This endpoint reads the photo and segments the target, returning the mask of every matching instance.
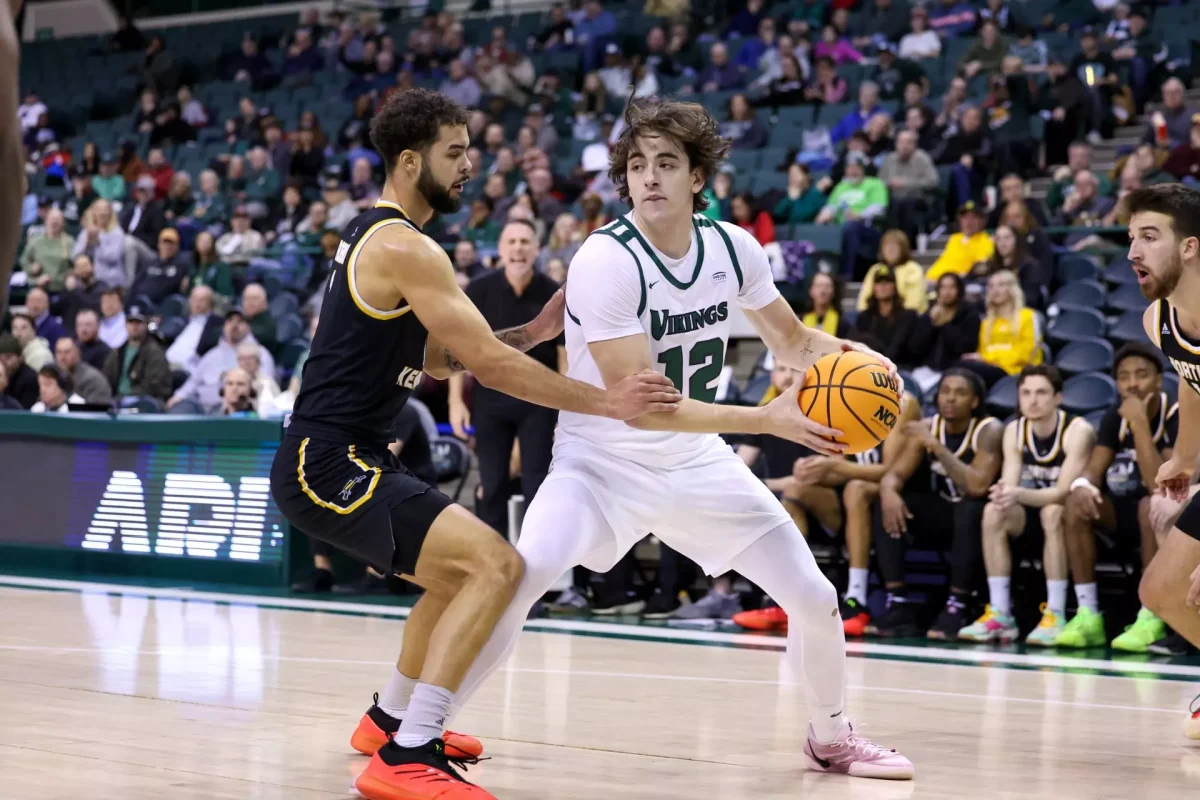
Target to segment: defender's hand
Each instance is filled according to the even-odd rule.
[[[1188,464],[1174,457],[1161,466],[1156,476],[1157,487],[1164,492],[1172,500],[1180,503],[1187,499],[1189,487],[1194,470],[1194,465]]]
[[[683,397],[666,376],[647,368],[641,372],[628,376],[607,391],[607,411],[605,416],[620,420],[626,420],[649,413],[675,411]]]
[[[799,409],[798,394],[804,383],[805,375],[801,373],[798,378],[787,390],[762,409],[765,415],[763,432],[801,444],[822,455],[841,455],[847,446],[833,440],[842,436],[842,431],[829,428],[812,421]]]
[[[561,334],[564,328],[565,294],[565,289],[560,287],[539,313],[536,318],[526,325],[526,329],[535,342],[542,343],[552,340]]]

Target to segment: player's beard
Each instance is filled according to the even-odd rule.
[[[423,162],[417,185],[418,190],[426,200],[434,212],[441,214],[452,214],[458,211],[462,205],[461,197],[456,198],[451,193],[451,189],[441,185],[433,175],[427,162]]]
[[[1163,271],[1161,277],[1155,275],[1148,271],[1150,280],[1140,286],[1143,296],[1150,301],[1156,301],[1167,298],[1174,292],[1183,273],[1183,264],[1181,256],[1175,252]]]

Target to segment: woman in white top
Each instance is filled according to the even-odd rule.
[[[941,40],[935,32],[929,29],[927,12],[921,7],[914,7],[911,13],[911,25],[912,31],[901,38],[899,45],[899,57],[911,60],[918,60],[938,57],[941,53]]]
[[[125,246],[125,234],[119,226],[111,204],[108,200],[100,199],[92,204],[82,216],[82,226],[75,243],[72,259],[84,252],[91,258],[96,279],[112,287],[126,287],[130,284],[126,269]]]

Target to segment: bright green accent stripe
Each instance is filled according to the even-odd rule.
[[[739,292],[743,287],[743,275],[735,249],[730,238],[721,225],[705,218],[710,226],[715,229],[723,241],[728,251],[731,262],[738,282]]]
[[[690,280],[685,283],[680,281],[668,271],[658,258],[653,249],[633,224],[628,226],[643,248],[666,280],[677,288],[686,290],[692,286],[698,278],[702,270],[704,255],[704,243],[703,238],[700,234],[695,218],[693,218],[692,223],[694,233],[697,239],[697,259],[694,271]]]
[[[627,244],[627,240],[621,238],[621,236],[613,232],[602,228],[593,232],[593,234],[601,234],[612,238],[619,243],[631,256],[634,260],[638,270],[640,285],[640,298],[637,316],[640,318],[645,311],[647,304],[647,288],[643,270],[638,257],[631,247]]]

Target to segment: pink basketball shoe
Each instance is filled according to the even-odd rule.
[[[915,776],[912,762],[894,750],[885,748],[857,735],[850,726],[846,734],[835,742],[824,744],[817,742],[810,723],[804,754],[808,768],[814,771],[845,774],[857,777],[896,780],[910,780]]]

